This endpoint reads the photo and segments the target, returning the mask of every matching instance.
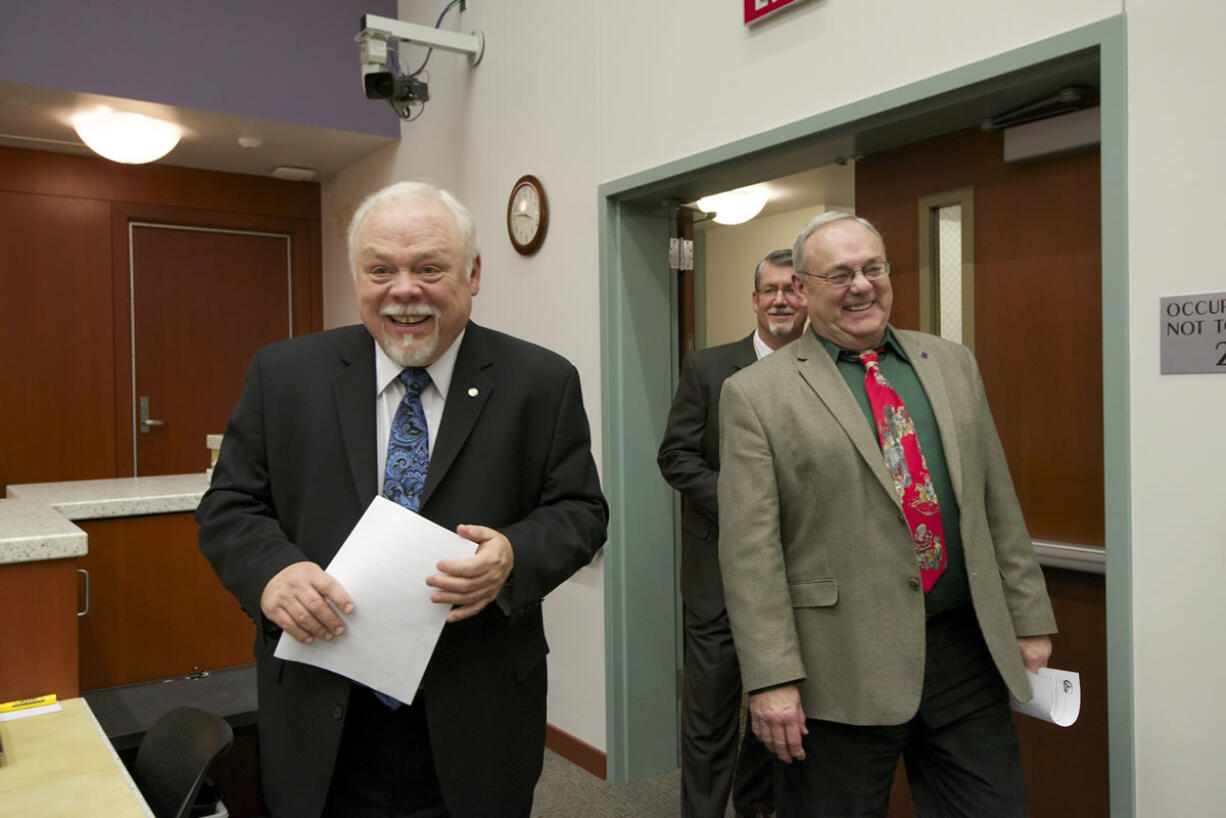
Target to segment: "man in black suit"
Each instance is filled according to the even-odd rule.
[[[543,765],[547,651],[540,605],[544,596],[590,560],[605,538],[607,511],[590,451],[590,435],[575,367],[552,352],[469,321],[481,271],[472,216],[451,194],[422,183],[398,183],[374,194],[359,207],[349,229],[349,256],[362,323],[274,344],[257,352],[225,434],[211,484],[198,510],[201,550],[256,624],[261,764],[265,801],[274,816],[451,816],[455,818],[530,816],[533,789]],[[273,652],[282,631],[301,641],[340,639],[363,605],[323,570],[386,481],[390,428],[410,402],[419,404],[428,434],[428,469],[414,493],[422,516],[478,544],[472,557],[441,561],[427,581],[433,602],[450,607],[445,626],[412,704],[384,701],[361,685],[317,667],[276,659]],[[411,396],[399,377],[403,369],[429,376],[419,398]]]
[[[720,389],[727,377],[798,337],[804,330],[806,315],[804,295],[793,286],[792,250],[772,251],[755,269],[752,303],[757,319],[756,332],[739,341],[697,351],[683,361],[680,381],[657,458],[663,477],[682,494],[682,550],[681,589],[684,606],[685,642],[681,732],[682,814],[686,818],[722,818],[731,791],[737,815],[768,815],[773,812],[772,757],[750,731],[746,731],[738,758],[737,745],[742,684],[725,605],[717,549],[719,532],[717,503],[719,406]]]

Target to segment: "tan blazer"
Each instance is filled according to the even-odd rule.
[[[924,597],[909,530],[872,429],[827,352],[810,329],[797,341],[727,380],[721,396],[720,555],[727,605],[746,691],[799,680],[805,716],[849,724],[899,724],[917,713],[923,680],[925,643]],[[972,599],[980,626],[997,667],[1015,698],[1030,698],[1016,637],[1055,633],[1054,617],[988,406],[977,366],[969,349],[927,334],[894,330],[931,402],[961,513],[961,532]]]

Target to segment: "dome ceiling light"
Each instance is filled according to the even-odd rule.
[[[100,109],[96,111],[78,114],[72,118],[73,126],[83,142],[92,150],[105,158],[119,163],[140,164],[154,161],[164,156],[178,144],[182,130],[176,124],[155,119],[141,114]]]
[[[700,198],[696,205],[705,212],[714,213],[713,219],[716,223],[731,225],[746,222],[760,213],[768,199],[767,193],[761,186],[750,186]]]

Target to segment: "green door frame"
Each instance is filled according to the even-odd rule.
[[[794,172],[806,146],[824,139],[833,144],[861,123],[878,120],[902,109],[931,112],[925,105],[990,80],[1007,82],[1044,63],[1088,51],[1097,52],[1100,85],[1104,448],[1110,805],[1113,817],[1135,815],[1135,765],[1133,711],[1128,325],[1126,38],[1125,17],[1118,15],[893,90],[598,186],[601,306],[603,483],[612,511],[604,561],[606,644],[607,767],[610,781],[627,781],[674,768],[677,760],[676,634],[675,501],[671,490],[660,476],[654,459],[676,379],[675,295],[667,263],[667,198],[681,198],[695,181],[733,180],[726,188],[746,183],[744,166]]]

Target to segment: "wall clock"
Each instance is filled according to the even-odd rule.
[[[524,175],[512,187],[507,209],[507,227],[510,240],[517,252],[524,255],[535,253],[543,243],[548,226],[549,216],[547,201],[543,187],[538,179],[531,175]]]

